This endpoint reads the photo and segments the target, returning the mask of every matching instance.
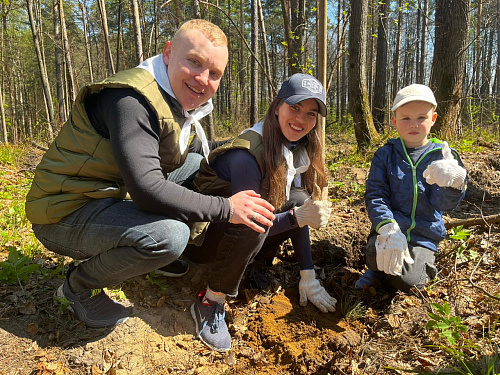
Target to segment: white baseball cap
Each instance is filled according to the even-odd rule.
[[[405,87],[398,91],[394,100],[391,110],[393,112],[397,109],[403,105],[413,101],[422,101],[427,102],[431,104],[436,108],[437,104],[436,100],[432,91],[428,86],[420,84],[412,84]]]

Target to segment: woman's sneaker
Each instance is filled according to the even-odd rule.
[[[59,298],[64,298],[70,302],[68,309],[74,313],[78,319],[84,322],[88,327],[95,328],[111,327],[124,322],[128,319],[129,315],[125,307],[109,298],[103,290],[97,289],[89,290],[80,294],[73,293],[70,288],[67,279],[57,290],[55,296]]]
[[[180,259],[176,259],[171,263],[167,265],[156,270],[155,272],[168,277],[179,277],[185,275],[189,270],[189,265],[187,262]]]
[[[224,305],[205,298],[205,290],[198,295],[195,303],[191,307],[191,314],[195,322],[197,338],[198,338],[206,345],[212,349],[219,351],[228,351],[231,347],[231,339],[225,319],[225,314]]]

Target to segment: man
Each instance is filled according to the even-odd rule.
[[[226,35],[215,25],[205,20],[192,20],[183,24],[171,40],[166,43],[163,53],[147,60],[136,68],[120,72],[102,82],[85,86],[78,95],[70,117],[37,167],[32,185],[26,200],[26,212],[37,238],[51,251],[82,261],[68,271],[66,280],[57,292],[58,296],[68,299],[76,316],[90,327],[107,327],[123,322],[128,318],[127,310],[100,290],[105,287],[170,264],[182,254],[189,237],[188,221],[227,221],[244,224],[261,233],[264,229],[251,220],[256,213],[258,223],[270,226],[274,218],[272,206],[251,190],[226,198],[202,195],[187,189],[199,165],[201,155],[188,153],[189,135],[192,123],[203,146],[204,154],[208,154],[209,146],[198,120],[213,110],[211,99],[217,90],[228,59]]]

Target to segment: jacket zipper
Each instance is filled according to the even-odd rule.
[[[400,138],[407,161],[409,162],[412,169],[413,187],[413,200],[411,216],[411,224],[407,231],[407,242],[410,242],[411,238],[410,232],[416,225],[415,216],[417,203],[418,191],[417,180],[416,173],[417,167],[422,160],[429,154],[433,152],[440,151],[440,148],[436,148],[428,151],[422,155],[420,157],[414,166],[407,152],[404,143],[404,141]]]

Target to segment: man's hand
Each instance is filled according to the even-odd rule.
[[[326,186],[320,194],[319,192],[319,188],[316,184],[313,194],[313,198],[308,198],[302,206],[294,208],[298,226],[303,227],[306,225],[315,229],[326,226],[331,214],[331,202],[328,198],[328,192]]]
[[[382,226],[378,231],[379,235],[378,235],[375,243],[376,249],[376,257],[377,267],[379,270],[391,275],[398,276],[402,275],[402,268],[404,263],[413,264],[414,262],[409,253],[407,239],[401,231],[397,223],[389,223]]]
[[[442,149],[443,159],[432,162],[423,173],[423,176],[429,184],[436,184],[442,187],[451,187],[457,189],[461,189],[464,185],[466,174],[466,170],[458,165],[458,161],[453,156],[450,148],[447,142],[444,142]]]
[[[260,233],[265,233],[265,229],[256,223],[271,227],[273,224],[275,217],[273,213],[274,207],[264,199],[260,198],[260,194],[255,193],[253,190],[246,190],[231,196],[233,214],[230,220],[231,224],[243,224]]]
[[[315,277],[315,270],[301,270],[300,272],[301,278],[299,283],[300,305],[302,306],[306,306],[309,299],[319,310],[325,313],[328,312],[335,312],[335,307],[337,300],[329,295],[327,291],[323,288]]]

